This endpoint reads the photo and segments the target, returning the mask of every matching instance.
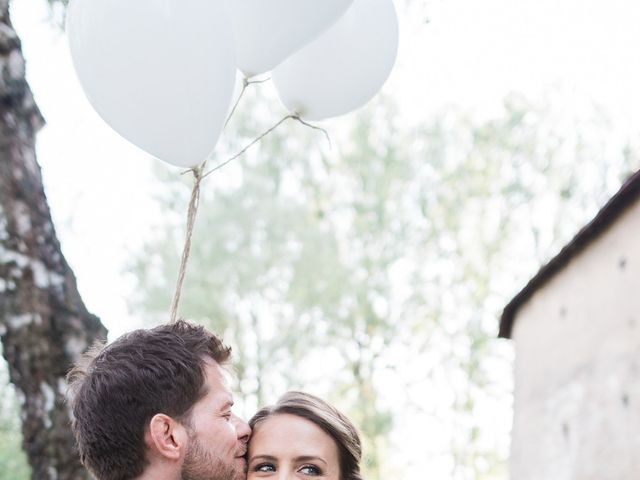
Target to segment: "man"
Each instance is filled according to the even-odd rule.
[[[233,401],[223,368],[230,357],[230,350],[219,338],[202,327],[182,321],[146,330],[138,330],[122,336],[110,345],[91,350],[69,374],[69,397],[74,419],[73,426],[82,462],[98,480],[240,480],[245,478],[246,464],[245,455],[250,432],[248,425],[231,412]]]

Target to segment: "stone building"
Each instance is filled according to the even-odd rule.
[[[589,224],[519,292],[505,308],[500,325],[500,337],[513,339],[516,353],[514,415],[510,468],[512,480],[640,480],[640,171],[630,178]]]

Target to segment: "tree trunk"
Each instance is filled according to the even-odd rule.
[[[16,386],[20,398],[22,419],[23,445],[32,469],[32,478],[66,480],[91,478],[79,463],[69,422],[70,413],[64,399],[66,387],[65,376],[73,360],[97,339],[106,337],[106,330],[97,318],[88,312],[78,292],[74,275],[63,256],[53,226],[35,153],[35,134],[44,123],[25,78],[25,65],[19,38],[11,25],[7,0],[0,0],[0,336],[12,383]]]

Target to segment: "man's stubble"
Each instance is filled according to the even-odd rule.
[[[181,474],[181,480],[244,480],[246,476],[246,472],[237,468],[236,465],[231,465],[225,464],[222,460],[211,455],[194,436],[190,436],[189,444],[182,469]]]

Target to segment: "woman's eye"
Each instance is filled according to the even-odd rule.
[[[315,476],[319,475],[322,473],[320,469],[314,465],[306,465],[302,467],[301,466],[300,472],[306,475],[310,475]]]
[[[255,466],[253,470],[256,472],[275,472],[276,470],[274,466],[274,465],[268,463],[265,463]]]

